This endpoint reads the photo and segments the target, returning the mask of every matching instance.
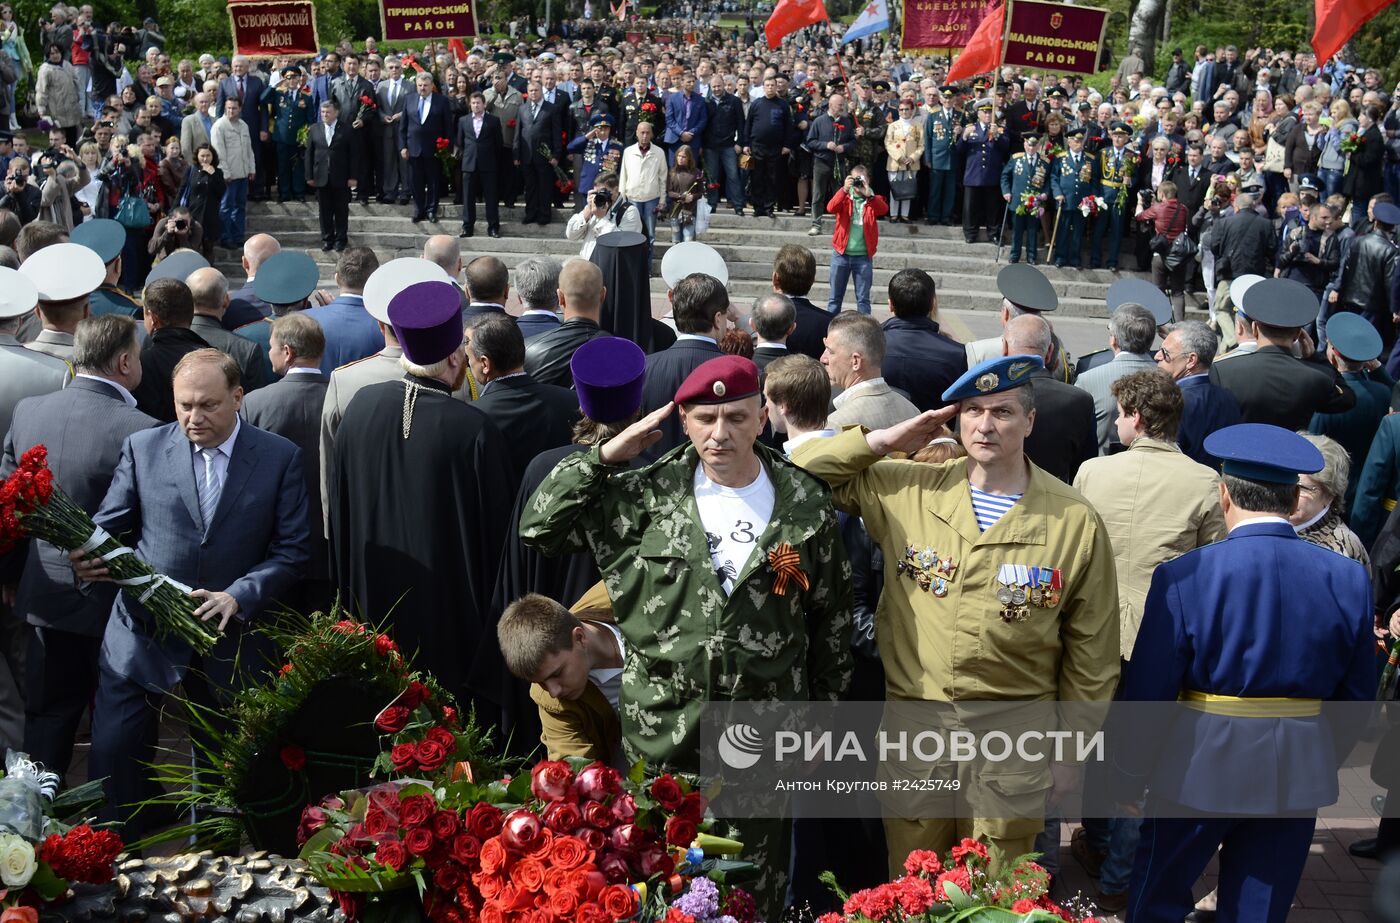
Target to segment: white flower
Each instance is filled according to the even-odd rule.
[[[22,888],[28,885],[37,869],[37,862],[33,846],[20,836],[13,834],[0,835],[0,881],[8,888]]]

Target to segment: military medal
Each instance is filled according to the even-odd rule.
[[[996,592],[997,601],[1004,607],[1011,606],[1014,596],[1013,586],[1015,578],[1014,565],[1002,564],[999,569],[998,580],[1001,585]],[[1003,610],[1003,617],[1009,621],[1007,610]]]
[[[1044,596],[1040,584],[1040,578],[1041,568],[1037,566],[1033,566],[1029,568],[1030,576],[1030,587],[1029,594],[1030,604],[1038,609],[1044,606]]]
[[[1051,570],[1051,581],[1048,599],[1049,606],[1054,607],[1059,605],[1061,597],[1062,583],[1062,572],[1058,567]]]
[[[936,550],[927,546],[921,550],[911,543],[906,546],[903,559],[896,562],[896,575],[907,577],[915,581],[919,588],[941,598],[948,594],[948,585],[956,568],[950,555],[946,565]]]
[[[1028,593],[1027,586],[1029,582],[1028,568],[1024,565],[1014,565],[1015,583],[1012,595],[1012,604],[1019,608],[1024,607],[1028,599]]]

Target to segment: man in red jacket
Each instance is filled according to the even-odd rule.
[[[889,208],[885,198],[872,193],[866,168],[858,165],[853,168],[842,186],[827,204],[827,211],[835,215],[836,225],[832,242],[833,250],[830,267],[828,311],[833,314],[840,313],[848,281],[854,276],[857,310],[863,314],[871,314],[870,295],[873,273],[873,260],[878,242],[877,218],[888,214]]]

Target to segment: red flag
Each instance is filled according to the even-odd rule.
[[[1315,0],[1316,24],[1312,44],[1319,66],[1326,64],[1364,24],[1395,0]]]
[[[460,63],[468,57],[467,51],[461,38],[451,38],[448,43],[449,51],[453,54],[456,61]]]
[[[783,37],[811,24],[828,20],[828,14],[822,0],[779,0],[764,29],[770,49],[774,49],[778,47]]]
[[[950,83],[995,70],[1001,62],[1005,16],[1005,5],[1003,4],[988,12],[971,37],[949,71],[946,80]],[[1333,0],[1333,2],[1347,2],[1347,0]],[[1320,4],[1329,0],[1316,0]]]

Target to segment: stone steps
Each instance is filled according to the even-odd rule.
[[[1001,305],[994,278],[1003,264],[996,261],[996,247],[990,243],[966,244],[959,228],[882,224],[872,288],[872,302],[882,306],[889,279],[902,268],[923,268],[937,280],[940,306],[948,309],[997,310]],[[773,219],[722,212],[712,216],[711,228],[703,239],[720,253],[730,268],[730,293],[741,303],[770,290],[773,257],[781,245],[792,243],[811,248],[819,265],[811,299],[820,305],[826,301],[832,220],[824,220],[822,234],[809,237],[810,219],[788,216]],[[372,246],[381,261],[419,254],[426,238],[435,233],[455,235],[460,228],[461,208],[452,204],[439,207],[440,222],[412,224],[408,207],[375,204],[350,206],[350,240]],[[512,267],[528,256],[546,254],[562,260],[577,253],[577,244],[562,237],[566,212],[556,209],[556,221],[546,228],[521,225],[522,208],[501,209],[502,237],[494,240],[485,234],[484,213],[479,207],[476,236],[461,241],[464,258],[492,253]],[[314,204],[253,203],[249,207],[249,229],[273,234],[287,247],[305,250],[318,262],[324,285],[332,286],[336,253],[322,252]],[[1042,266],[1060,297],[1062,316],[1105,316],[1104,299],[1108,286],[1121,274],[1102,270],[1074,271]],[[659,225],[651,292],[664,296],[665,286],[659,275],[660,261],[669,246],[670,228]],[[236,253],[222,251],[216,265],[233,280],[243,277]],[[853,306],[854,292],[848,289],[847,306]]]

